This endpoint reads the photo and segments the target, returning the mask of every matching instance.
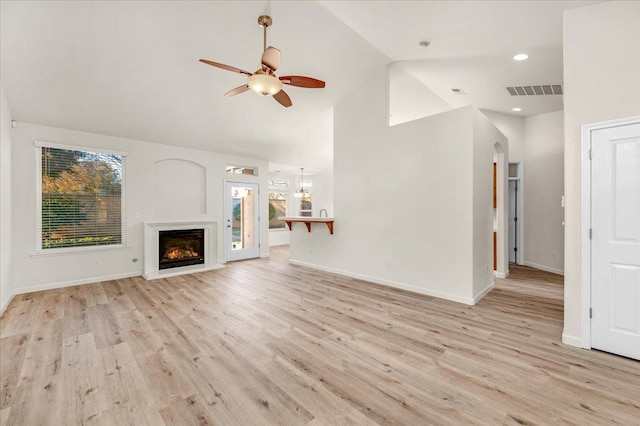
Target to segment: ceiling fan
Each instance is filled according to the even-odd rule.
[[[325,88],[325,82],[314,78],[303,76],[285,76],[277,77],[275,73],[281,62],[281,51],[270,45],[267,49],[266,40],[267,28],[272,25],[272,17],[265,15],[258,16],[258,23],[263,29],[264,38],[263,47],[263,51],[261,59],[261,67],[253,73],[234,67],[200,58],[200,62],[223,69],[243,74],[248,76],[247,83],[233,89],[226,93],[225,96],[234,96],[252,90],[256,93],[263,96],[267,96],[271,95],[275,100],[285,107],[290,107],[292,103],[291,99],[282,88],[284,84],[292,86],[307,88]]]

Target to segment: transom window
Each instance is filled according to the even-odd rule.
[[[37,227],[37,249],[42,250],[67,250],[99,246],[124,245],[124,173],[125,153],[90,150],[42,143],[36,143],[39,161],[37,195],[39,213]]]
[[[273,179],[269,180],[269,186],[283,188],[287,188],[289,185],[289,180],[285,179]]]
[[[227,165],[226,168],[226,172],[230,174],[240,174],[258,176],[258,168],[256,167],[251,167],[236,165]]]

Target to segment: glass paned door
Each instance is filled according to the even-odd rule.
[[[259,210],[259,184],[232,182],[225,182],[225,189],[226,198],[225,209],[225,246],[226,260],[229,261],[259,257],[260,253]]]

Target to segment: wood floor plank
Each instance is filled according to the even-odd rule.
[[[37,325],[37,318],[41,301],[41,296],[34,299],[29,299],[23,298],[18,300],[14,299],[7,308],[0,322],[0,338],[6,337],[18,334],[29,333],[32,331],[33,327]]]
[[[1,409],[0,410],[0,426],[5,426],[8,424],[8,420],[11,409],[11,407],[7,407],[9,408]]]
[[[146,379],[131,349],[127,343],[121,343],[114,346],[103,348],[99,352],[102,363],[103,379],[99,394],[102,410],[97,421],[102,424],[109,425],[162,425],[163,422],[158,408],[150,397],[150,390]]]
[[[168,425],[211,425],[218,424],[211,415],[206,406],[202,404],[197,395],[193,395],[186,398],[176,398],[174,402],[160,411],[165,424]]]
[[[63,409],[65,405],[65,399],[73,399],[76,395],[68,395],[64,394],[64,387],[62,375],[58,375],[46,380],[23,384],[18,386],[14,403],[11,405],[11,409],[7,422],[8,425],[57,425],[66,424]]]
[[[63,335],[62,320],[58,319],[40,323],[29,340],[25,359],[21,369],[20,381],[20,385],[27,383],[44,381],[61,374],[63,367],[62,350],[63,352]]]
[[[102,410],[99,397],[103,374],[100,367],[100,360],[93,333],[86,334],[70,337],[64,340],[62,358],[63,370],[63,394],[71,397],[64,398],[63,415],[65,424],[85,424],[98,416]]]
[[[10,408],[13,402],[23,366],[24,360],[27,352],[30,335],[26,334],[17,334],[0,339],[0,370],[2,373],[0,376],[0,409]]]
[[[601,352],[583,350],[563,345],[563,277],[512,264],[509,278],[497,281],[495,289],[473,307],[289,264],[287,247],[272,247],[270,258],[229,263],[225,269],[150,281],[137,277],[16,296],[0,320],[0,425],[63,425],[84,424],[117,425],[207,424],[240,425],[254,424],[339,425],[407,424],[416,425],[640,424],[640,362]]]

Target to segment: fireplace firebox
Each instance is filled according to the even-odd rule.
[[[174,230],[158,231],[159,242],[158,246],[159,266],[160,270],[178,267],[201,264],[205,264],[204,241],[204,229],[187,229],[183,230]]]

